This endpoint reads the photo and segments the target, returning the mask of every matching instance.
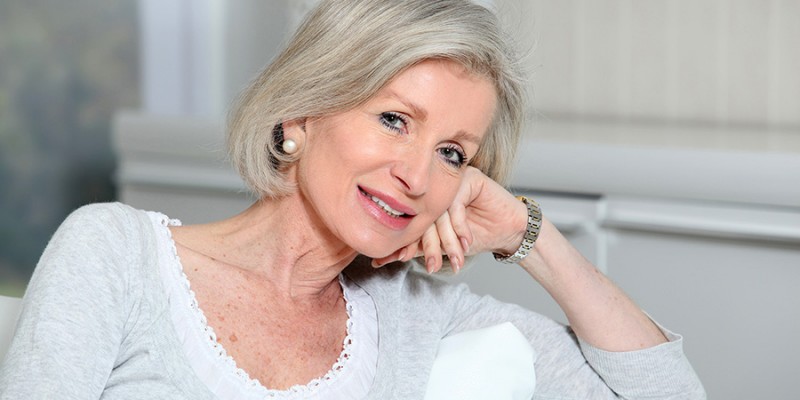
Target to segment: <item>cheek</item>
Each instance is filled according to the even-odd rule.
[[[346,125],[329,123],[324,125],[320,124],[314,126],[314,138],[309,140],[306,148],[297,163],[297,179],[302,191],[306,193],[315,204],[315,207],[325,208],[332,207],[343,207],[339,202],[350,198],[349,190],[353,190],[360,177],[378,172],[389,157],[385,156],[390,149],[380,142],[381,136],[368,131],[369,128],[355,124]]]
[[[391,150],[381,132],[375,132],[375,128],[370,126],[363,118],[353,117],[349,120],[343,117],[339,117],[319,124],[316,128],[314,137],[308,153],[314,153],[308,155],[318,167],[332,168],[331,174],[335,176],[347,169],[360,168],[381,159],[387,159],[387,153]]]

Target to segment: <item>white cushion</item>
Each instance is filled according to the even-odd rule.
[[[12,337],[14,333],[18,317],[21,310],[21,304],[22,302],[20,298],[0,296],[0,362],[2,361],[6,353]]]
[[[531,400],[535,388],[534,353],[528,341],[513,324],[507,322],[502,324],[477,330],[468,331],[449,336],[442,340],[432,369],[425,399],[430,400],[455,399]]]

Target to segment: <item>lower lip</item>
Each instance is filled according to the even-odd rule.
[[[412,218],[406,217],[393,217],[388,214],[377,204],[369,197],[362,193],[360,189],[357,189],[359,200],[368,213],[384,225],[394,230],[401,230],[407,227],[411,221]]]

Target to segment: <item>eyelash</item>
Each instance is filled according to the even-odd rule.
[[[466,156],[461,148],[453,144],[449,144],[444,147],[439,149],[440,154],[444,157],[444,161],[456,168],[460,168],[467,164],[468,160]],[[448,151],[452,151],[456,153],[458,160],[456,161],[444,156],[442,152],[443,150]]]
[[[392,112],[384,112],[380,114],[380,121],[382,125],[389,129],[397,132],[401,132],[402,128],[395,126],[389,122],[390,117],[391,118],[399,120],[403,125],[405,127],[407,123],[407,119],[402,115],[398,113]]]
[[[448,144],[448,145],[438,150],[444,161],[455,168],[460,168],[469,162],[463,150],[459,146],[452,144]],[[380,114],[380,123],[388,129],[402,134],[403,129],[394,125],[389,121],[392,119],[399,120],[405,128],[407,121],[406,117],[401,114],[393,112],[384,112]],[[456,153],[458,160],[454,160],[446,156],[442,151],[452,151]]]

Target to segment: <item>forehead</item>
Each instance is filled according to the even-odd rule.
[[[404,70],[388,82],[372,99],[380,101],[394,101],[400,103],[412,113],[411,117],[442,128],[459,129],[482,137],[488,129],[494,116],[497,100],[497,94],[493,83],[488,77],[471,72],[463,66],[455,62],[447,60],[426,60]]]

